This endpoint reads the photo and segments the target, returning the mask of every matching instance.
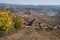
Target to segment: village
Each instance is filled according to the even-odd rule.
[[[28,27],[36,28],[40,29],[39,28],[47,30],[51,30],[58,29],[60,30],[59,25],[56,24],[56,27],[55,24],[51,24],[42,19],[38,16],[40,14],[34,15],[36,14],[31,15],[33,14],[25,14],[21,17],[23,17],[25,22],[25,24],[24,22],[25,27],[29,28]]]

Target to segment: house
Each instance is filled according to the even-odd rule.
[[[31,21],[29,20],[33,20],[32,19],[28,17],[24,17],[25,25],[26,25]]]
[[[40,19],[34,19],[32,20],[26,25],[36,27],[40,27],[40,25],[43,21]]]

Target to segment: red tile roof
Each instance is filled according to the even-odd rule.
[[[32,22],[42,22],[42,20],[38,19],[36,19]]]
[[[29,22],[42,22],[42,20],[38,19],[33,19],[33,20]]]

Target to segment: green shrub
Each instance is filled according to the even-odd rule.
[[[17,29],[22,28],[22,27],[24,23],[24,19],[22,17],[16,16],[14,19],[14,28]]]

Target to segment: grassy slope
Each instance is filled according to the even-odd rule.
[[[60,31],[58,30],[52,30],[48,31],[44,30],[44,31],[40,29],[28,28],[24,28],[19,31],[20,32],[15,33],[12,35],[7,36],[3,38],[0,38],[0,40],[60,40]]]

